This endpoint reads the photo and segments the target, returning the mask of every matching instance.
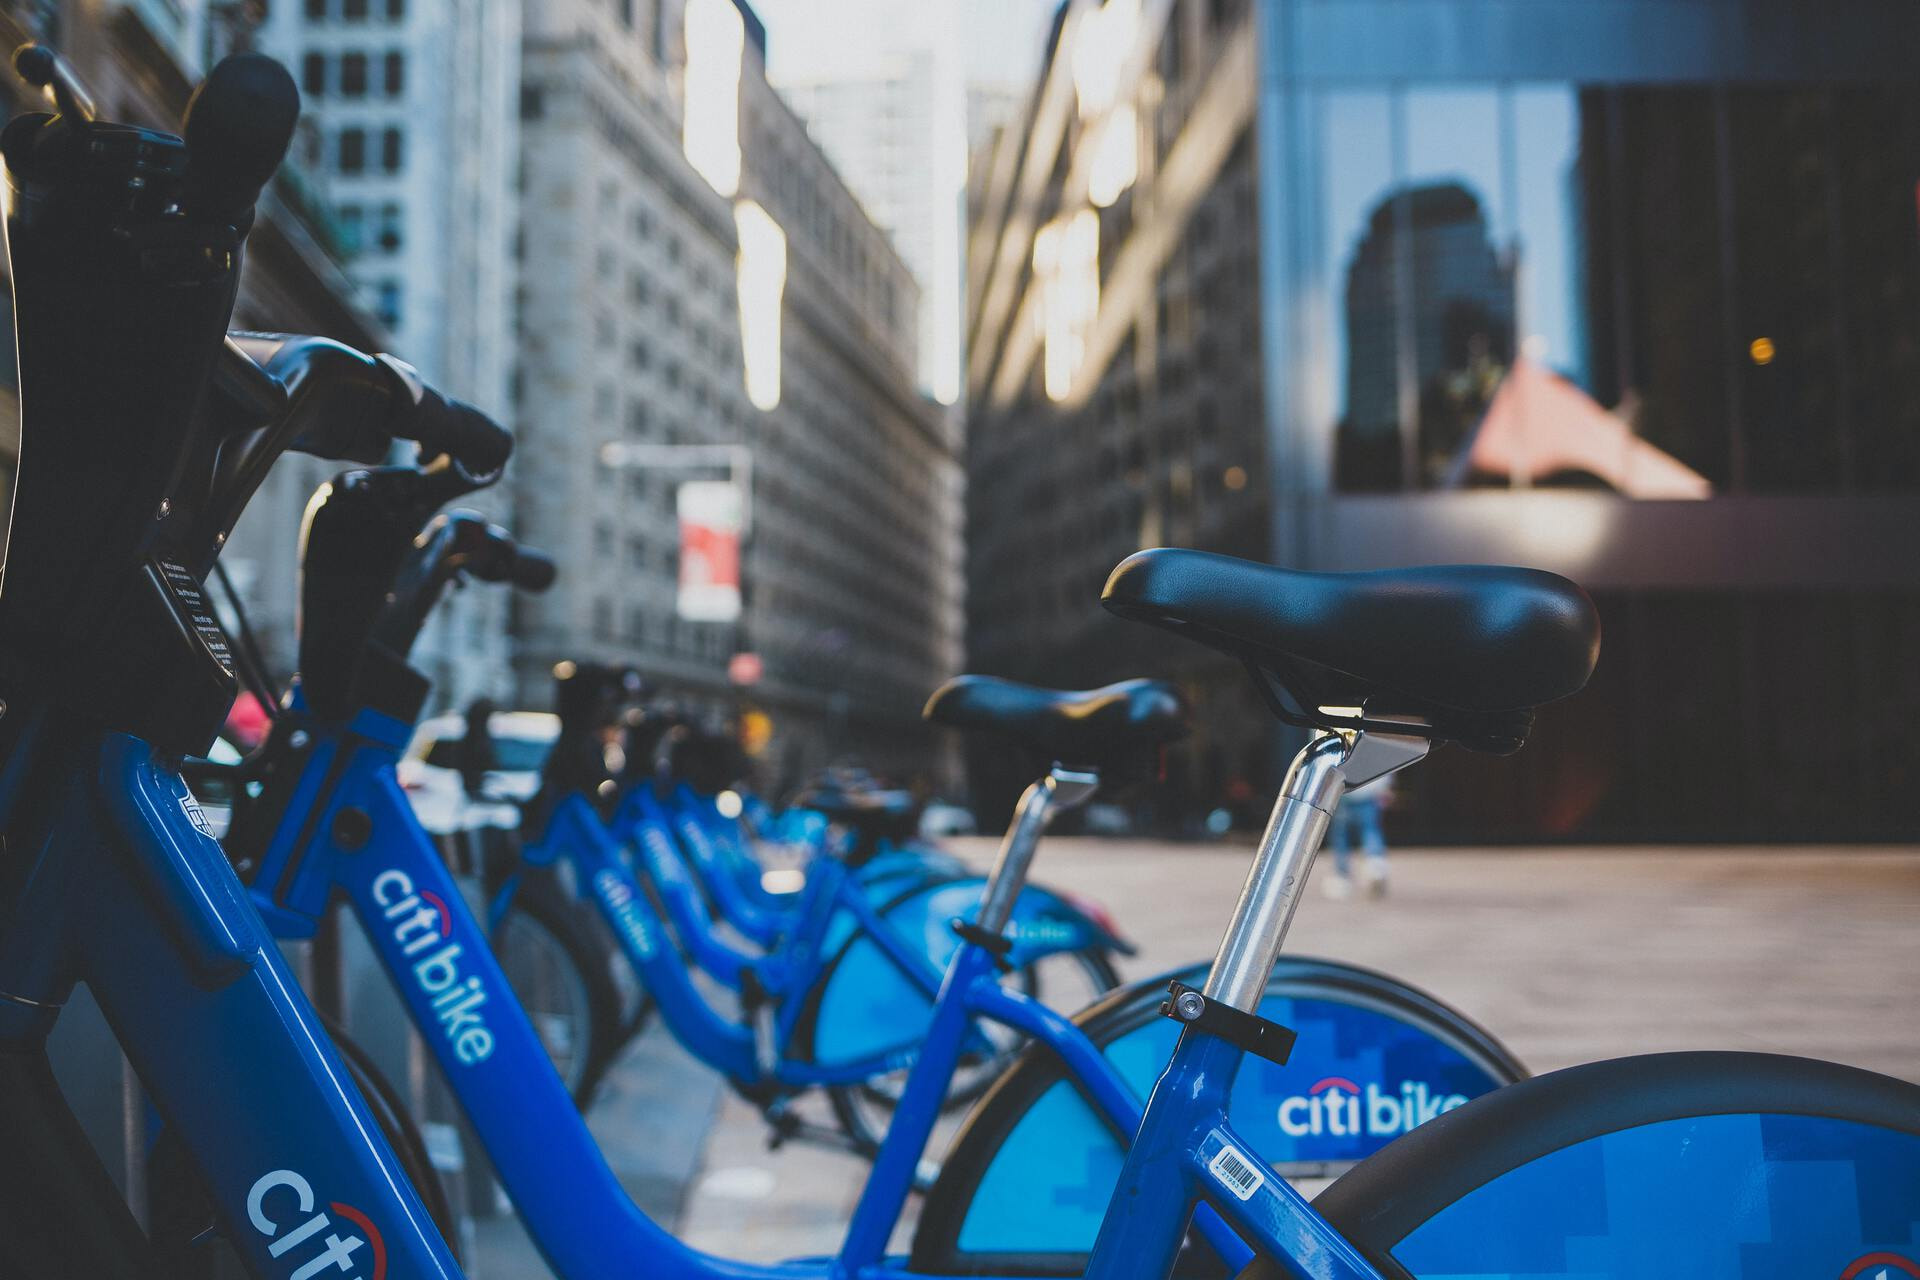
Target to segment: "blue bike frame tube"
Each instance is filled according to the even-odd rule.
[[[708,1065],[734,1079],[749,1080],[756,1078],[752,1032],[719,1017],[692,983],[691,976],[639,886],[622,862],[619,849],[590,805],[581,795],[565,797],[556,807],[541,842],[573,865],[579,890],[603,916],[627,960],[637,972],[663,1018],[682,1045]]]
[[[1067,1017],[1023,993],[1006,987],[989,977],[966,987],[966,1002],[972,1013],[1025,1032],[1060,1058],[1068,1074],[1124,1142],[1138,1131],[1143,1115],[1142,1105],[1107,1056]],[[1209,1205],[1203,1203],[1196,1208],[1193,1226],[1225,1264],[1229,1274],[1236,1274],[1252,1260],[1253,1252]]]
[[[657,891],[679,943],[698,967],[732,990],[741,990],[743,972],[755,967],[759,958],[741,951],[719,937],[702,892],[664,819],[647,818],[633,827],[638,866]]]
[[[1243,1050],[1210,1034],[1188,1026],[1150,1098],[1097,1237],[1084,1280],[1134,1280],[1171,1274],[1198,1196],[1203,1196],[1237,1232],[1300,1280],[1382,1280],[1381,1276],[1245,1144],[1233,1139],[1225,1116]]]
[[[676,789],[671,809],[656,797],[649,786],[642,784],[631,798],[631,820],[637,824],[652,823],[671,826],[686,851],[692,869],[726,921],[760,946],[773,946],[790,923],[791,904],[783,903],[766,892],[756,883],[748,885],[724,865],[711,844],[711,837],[687,807],[692,792],[683,787]]]
[[[953,957],[920,1048],[918,1061],[907,1081],[848,1228],[842,1256],[853,1267],[879,1262],[909,1193],[973,1021],[968,996],[981,984],[997,987],[992,955],[978,946],[963,944]]]
[[[230,1242],[252,1276],[330,1275],[360,1280],[458,1277],[457,1267],[381,1135],[272,940],[268,937],[178,774],[158,766],[145,742],[112,733],[82,740],[65,757],[59,801],[19,912],[71,967],[45,995],[61,999],[74,980],[85,981],[163,1120],[177,1132],[204,1181]],[[11,949],[0,965],[0,989],[25,996],[20,980]],[[0,1039],[16,1031],[0,1019]]]

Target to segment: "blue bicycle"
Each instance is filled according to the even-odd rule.
[[[716,930],[705,886],[648,771],[619,796],[614,823],[601,819],[603,799],[617,783],[607,775],[601,744],[621,721],[628,676],[618,670],[566,663],[556,698],[562,724],[540,796],[530,808],[520,859],[536,873],[563,864],[574,891],[600,911],[661,1019],[682,1045],[766,1111],[777,1141],[799,1135],[844,1144],[870,1157],[877,1149],[895,1086],[926,1023],[956,941],[947,924],[979,904],[982,878],[899,873],[868,874],[866,862],[900,821],[900,809],[864,793],[847,793],[829,814],[857,834],[846,856],[816,858],[769,951],[745,950]],[[1105,953],[1129,947],[1064,898],[1039,886],[1023,887],[1008,926],[1017,943],[1007,962],[1030,992],[1049,957],[1078,970],[1082,1001],[1110,990],[1118,982]],[[955,1101],[974,1095],[1006,1062],[1017,1041],[997,1028],[980,1028],[970,1041]],[[799,1091],[826,1088],[840,1130],[804,1124],[790,1104]],[[718,1011],[693,982],[695,967],[740,994],[740,1016]],[[515,877],[493,898],[493,921],[505,920],[521,881]],[[616,909],[596,896],[594,885],[618,882],[628,901]],[[1049,981],[1058,989],[1067,978],[1056,971]]]
[[[0,617],[0,1100],[7,1143],[0,1194],[0,1245],[9,1275],[144,1278],[226,1248],[253,1275],[455,1276],[457,1267],[228,865],[175,763],[211,742],[234,695],[232,651],[204,596],[204,581],[233,523],[274,459],[287,448],[338,459],[380,457],[397,436],[417,440],[445,472],[497,473],[512,441],[485,419],[430,392],[406,366],[329,343],[251,343],[267,370],[225,338],[254,201],[292,137],[299,95],[279,64],[250,54],[219,63],[190,104],[184,137],[100,120],[67,65],[48,49],[26,46],[15,59],[22,77],[47,89],[57,112],[21,115],[0,134],[23,419]],[[62,1099],[45,1057],[45,1041],[75,983],[86,982],[167,1129],[176,1134],[209,1213],[206,1222],[138,1225]]]

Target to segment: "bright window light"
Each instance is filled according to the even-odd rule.
[[[690,163],[721,196],[731,196],[738,190],[741,167],[739,136],[739,88],[745,36],[743,20],[731,0],[688,0],[683,21],[686,50],[683,148]]]
[[[1071,66],[1080,114],[1083,119],[1093,119],[1112,105],[1118,95],[1120,75],[1138,35],[1140,11],[1139,0],[1108,0],[1105,4],[1082,18],[1074,36]]]
[[[1099,309],[1099,218],[1090,208],[1049,222],[1035,235],[1034,270],[1041,289],[1041,321],[1044,338],[1043,379],[1046,395],[1057,401],[1067,399],[1085,354],[1086,341]]]
[[[1129,103],[1115,107],[1100,124],[1093,144],[1088,183],[1088,198],[1095,207],[1104,208],[1113,204],[1138,178],[1138,124],[1134,107]]]
[[[737,260],[738,293],[745,385],[749,400],[762,411],[777,408],[781,397],[781,317],[787,266],[786,238],[781,227],[759,204],[743,199],[734,205],[739,248]]]

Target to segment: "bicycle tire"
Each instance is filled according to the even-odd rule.
[[[528,874],[489,939],[509,983],[534,1025],[577,1106],[584,1111],[626,1037],[627,1019],[609,968],[616,960],[580,917],[580,908],[548,874]],[[556,978],[568,1007],[556,1010],[543,1007],[553,1002],[532,987],[545,984],[548,977]],[[537,979],[523,967],[530,948],[538,948],[542,963],[552,966],[552,972]]]
[[[1920,1086],[1832,1062],[1741,1052],[1648,1054],[1573,1067],[1494,1091],[1421,1127],[1354,1168],[1320,1195],[1314,1205],[1389,1280],[1417,1280],[1421,1274],[1518,1271],[1551,1277],[1551,1266],[1503,1266],[1502,1258],[1562,1249],[1578,1238],[1581,1275],[1613,1280],[1647,1274],[1647,1254],[1672,1261],[1654,1269],[1665,1275],[1707,1275],[1697,1260],[1740,1258],[1740,1275],[1758,1280],[1861,1274],[1870,1258],[1881,1263],[1872,1273],[1911,1274],[1920,1264],[1907,1229],[1920,1198]],[[1240,1272],[1240,1280],[1275,1280],[1287,1272],[1263,1257]],[[1493,1214],[1512,1222],[1516,1204],[1528,1210],[1526,1232],[1484,1229]],[[1837,1220],[1836,1206],[1856,1209],[1857,1224]],[[1822,1195],[1844,1181],[1843,1195]]]

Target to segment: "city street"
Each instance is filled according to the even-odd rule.
[[[1920,996],[1892,976],[1920,971],[1920,850],[1897,848],[1631,848],[1416,850],[1395,853],[1391,893],[1384,900],[1329,901],[1312,885],[1291,936],[1291,948],[1392,971],[1420,984],[1492,1029],[1532,1070],[1543,1071],[1606,1056],[1687,1048],[1738,1049],[1819,1056],[1910,1078],[1920,1076]],[[698,1161],[681,1202],[678,1232],[690,1244],[743,1258],[768,1259],[833,1250],[863,1180],[865,1164],[843,1153],[794,1144],[768,1154],[761,1118],[670,1047],[657,1026],[640,1039],[610,1080],[593,1119],[617,1166]],[[1037,878],[1102,901],[1141,949],[1122,972],[1138,978],[1210,953],[1238,891],[1249,854],[1245,843],[1202,846],[1065,838],[1044,845]],[[663,1127],[689,1134],[704,1106],[714,1117],[704,1145],[662,1138]],[[982,866],[992,857],[991,840],[952,842]],[[657,1168],[628,1180],[666,1193],[672,1172]],[[478,1273],[488,1277],[535,1275],[503,1264],[516,1251]],[[657,1111],[667,1098],[676,1114],[670,1125]],[[505,1245],[510,1228],[488,1234]]]

